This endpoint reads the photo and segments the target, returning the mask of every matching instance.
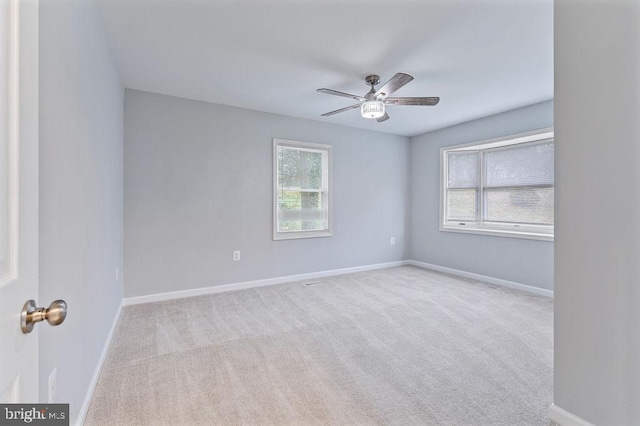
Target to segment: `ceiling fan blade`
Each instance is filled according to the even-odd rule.
[[[413,80],[413,77],[407,74],[401,73],[397,73],[379,89],[376,92],[374,96],[377,98],[381,96],[383,100],[384,99],[408,83]]]
[[[360,101],[364,101],[365,99],[364,97],[350,94],[330,89],[322,88],[321,89],[317,89],[317,92],[333,95],[350,98],[353,99]]]
[[[381,117],[376,119],[377,122],[382,122],[388,120],[390,118],[389,116],[385,111],[385,114]]]
[[[321,116],[329,116],[337,114],[343,112],[360,107],[360,104],[356,104],[340,109],[336,110],[322,114]]]
[[[393,97],[391,98],[387,98],[384,100],[385,104],[390,105],[409,105],[418,106],[422,105],[431,106],[438,104],[440,97]]]

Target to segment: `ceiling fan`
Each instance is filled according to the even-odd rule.
[[[319,92],[344,97],[351,98],[359,101],[359,103],[340,109],[322,114],[321,116],[330,116],[356,108],[360,108],[362,117],[366,118],[375,119],[379,122],[387,121],[390,118],[386,111],[386,105],[406,105],[421,106],[419,105],[434,106],[439,102],[440,97],[388,97],[393,93],[414,79],[413,77],[404,73],[397,73],[378,90],[373,87],[379,83],[380,77],[377,75],[370,75],[365,78],[366,84],[371,85],[371,90],[363,96],[358,96],[326,88],[316,89]]]

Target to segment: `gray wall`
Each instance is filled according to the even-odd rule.
[[[555,405],[597,425],[640,425],[640,261],[640,97],[640,5],[637,1],[619,0],[555,0],[555,108],[556,154],[555,355]]]
[[[136,296],[289,275],[402,260],[406,258],[406,234],[408,203],[409,138],[148,93],[127,89],[125,97],[125,205],[124,234],[125,296]],[[333,145],[333,172],[334,236],[326,238],[272,241],[272,141],[274,137]],[[232,250],[242,250],[242,261],[232,262]],[[390,245],[391,236],[396,237],[396,245]]]
[[[537,104],[413,137],[411,141],[410,184],[411,201],[410,244],[409,257],[414,260],[547,289],[553,289],[553,242],[439,231],[440,163],[440,147],[484,140],[553,126],[553,100]]]
[[[70,403],[72,425],[75,420],[94,372],[122,297],[122,283],[115,280],[115,268],[121,268],[122,260],[123,174],[123,101],[124,91],[103,35],[99,13],[95,2],[83,1],[40,1],[39,61],[40,107],[40,289],[38,302],[45,306],[54,299],[64,298],[70,307],[66,322],[58,327],[39,326],[40,400],[47,401],[47,378],[53,368],[58,367],[58,401]]]

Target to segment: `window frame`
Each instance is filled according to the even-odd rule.
[[[332,178],[332,145],[299,141],[285,139],[273,138],[273,217],[272,221],[274,241],[285,240],[313,238],[330,237],[333,235],[333,201]],[[302,150],[307,150],[322,151],[327,153],[326,170],[327,189],[318,192],[326,193],[327,211],[327,228],[323,230],[319,230],[303,231],[305,230],[282,232],[278,231],[278,207],[279,203],[278,192],[278,147],[281,146],[295,148]],[[323,175],[325,168],[323,163]]]
[[[552,127],[514,135],[458,145],[448,146],[440,148],[440,209],[439,227],[440,231],[529,239],[548,241],[554,241],[554,225],[543,225],[503,222],[491,222],[483,220],[484,198],[484,192],[486,188],[486,177],[484,153],[494,151],[506,149],[511,147],[533,145],[544,143],[550,140],[554,142],[554,130]],[[448,187],[448,152],[460,153],[469,152],[479,152],[478,159],[479,177],[477,189],[477,221],[447,221]],[[534,187],[535,185],[525,185],[522,187]]]

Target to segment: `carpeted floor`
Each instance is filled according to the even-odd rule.
[[[310,287],[300,282],[142,305],[128,306],[124,309],[86,419],[87,425],[326,425],[550,425],[546,409],[552,401],[552,304],[549,298],[491,286],[411,266],[400,267],[325,278]]]

